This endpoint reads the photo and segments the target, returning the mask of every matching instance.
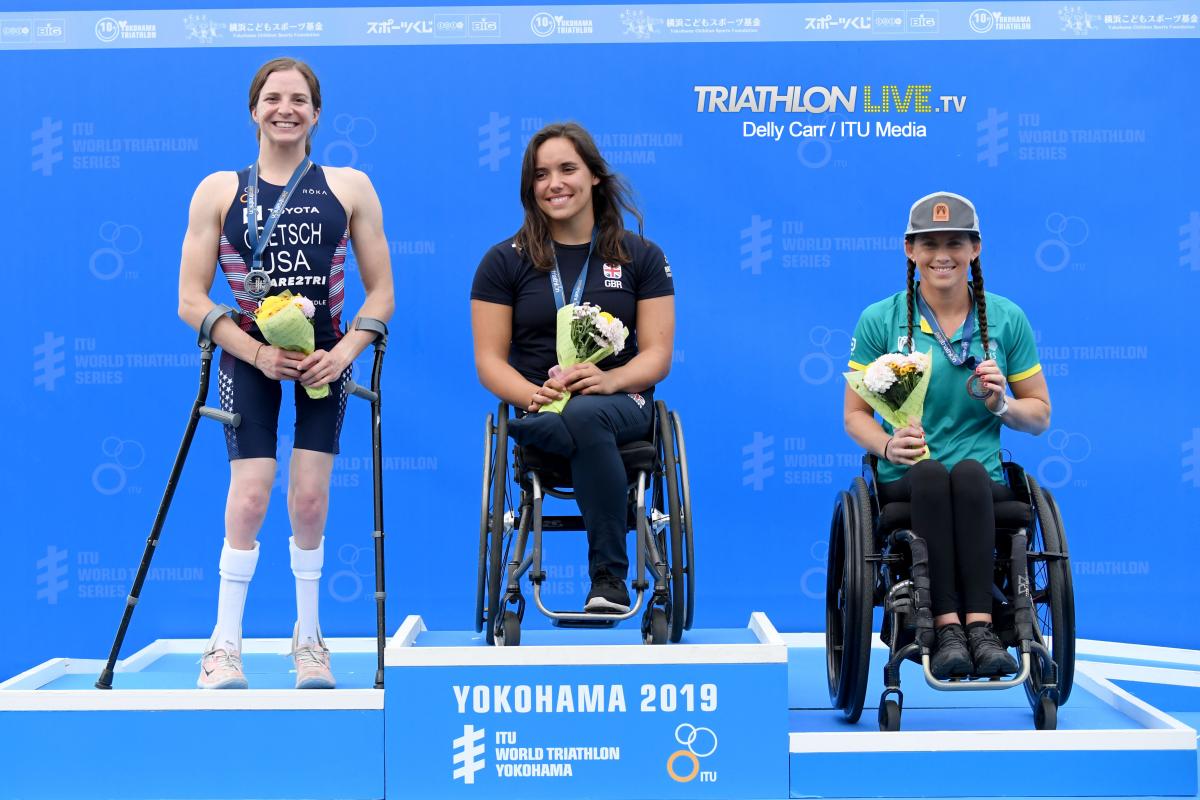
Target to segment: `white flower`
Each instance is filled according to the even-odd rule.
[[[905,356],[905,362],[913,365],[922,373],[928,368],[929,362],[929,358],[928,354],[918,352],[914,351]]]
[[[607,321],[603,315],[598,315],[592,321],[594,328],[593,339],[603,347],[610,347],[618,354],[623,348],[629,332],[620,319],[614,317]]]
[[[866,370],[863,381],[868,390],[878,394],[886,392],[897,380],[897,376],[885,360],[888,356],[883,356],[870,364]]]
[[[305,317],[309,319],[313,318],[315,314],[315,305],[311,300],[302,295],[297,294],[292,296],[292,301],[302,312]]]

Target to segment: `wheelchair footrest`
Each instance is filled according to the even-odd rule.
[[[614,628],[617,624],[619,620],[596,615],[596,617],[582,620],[576,619],[551,619],[552,626],[563,628],[592,629]]]

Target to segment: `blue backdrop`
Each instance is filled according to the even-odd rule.
[[[132,17],[110,29],[84,21],[87,44],[7,47],[0,55],[6,119],[0,130],[0,175],[8,194],[11,356],[1,404],[11,431],[4,475],[6,548],[0,594],[14,643],[0,653],[3,676],[55,655],[105,656],[182,432],[199,370],[194,334],[175,316],[178,260],[190,194],[206,173],[248,165],[256,150],[245,97],[255,67],[283,51],[309,60],[322,80],[325,106],[313,149],[317,162],[366,170],[382,197],[398,302],[384,376],[389,627],[415,612],[432,628],[467,628],[472,624],[483,418],[495,403],[477,384],[472,363],[467,293],[478,258],[519,226],[518,173],[524,141],[546,122],[573,118],[591,129],[609,159],[638,189],[649,236],[665,248],[676,280],[678,324],[674,369],[659,393],[681,412],[688,437],[699,582],[697,624],[742,626],[751,610],[765,610],[781,630],[821,630],[830,503],[858,469],[859,453],[841,430],[842,372],[859,310],[903,286],[902,232],[911,200],[939,188],[966,194],[981,210],[987,288],[1021,303],[1033,323],[1054,406],[1051,431],[1037,438],[1005,431],[1005,447],[1059,497],[1071,542],[1080,636],[1198,648],[1194,507],[1200,496],[1200,414],[1187,361],[1200,293],[1200,176],[1195,147],[1200,111],[1185,93],[1200,54],[1194,30],[1122,40],[1120,20],[1036,3],[1070,40],[1009,39],[1010,17],[971,18],[961,4],[926,4],[936,31],[873,37],[800,7],[795,26],[761,37],[699,33],[714,11],[612,7],[594,42],[568,9],[539,24],[529,13],[505,16],[503,33],[533,30],[537,45],[426,38],[416,47],[234,41],[232,23],[173,16],[161,47],[124,40],[140,30]],[[125,652],[160,636],[207,636],[213,620],[227,468],[220,428],[201,424]],[[373,632],[370,444],[366,404],[351,403],[336,464],[321,611],[327,636]],[[246,613],[247,636],[286,635],[294,615],[284,498],[291,412],[284,407],[280,476]],[[709,110],[705,86],[856,87],[855,108],[818,112]],[[582,547],[556,549],[548,592],[567,603],[581,601]],[[872,112],[889,87],[927,86],[933,112]],[[745,124],[786,126],[780,140],[745,136]],[[793,139],[791,121],[827,126]],[[382,45],[414,43],[396,26]],[[876,122],[914,123],[883,137]],[[362,300],[352,276],[346,308]],[[212,297],[232,302],[222,283]]]

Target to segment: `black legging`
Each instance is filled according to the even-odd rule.
[[[995,531],[994,502],[1014,498],[1007,486],[992,481],[982,463],[970,459],[959,462],[948,472],[942,463],[930,459],[914,465],[899,480],[878,484],[880,503],[907,502],[911,504],[910,518],[913,531],[928,543],[933,616],[956,612],[962,614],[992,612],[992,573],[994,561]]]

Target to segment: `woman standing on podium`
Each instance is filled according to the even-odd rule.
[[[366,296],[359,315],[387,321],[394,308],[391,267],[379,200],[368,176],[354,169],[316,166],[310,159],[311,140],[321,113],[321,87],[310,66],[290,58],[276,58],[263,65],[250,82],[249,113],[257,129],[259,148],[255,162],[243,170],[215,172],[200,182],[191,202],[180,268],[179,315],[195,329],[215,305],[209,296],[218,262],[243,315],[238,323],[224,316],[212,328],[212,340],[221,348],[219,388],[222,409],[241,414],[241,425],[225,428],[230,469],[216,626],[202,659],[199,688],[247,688],[241,662],[242,609],[259,554],[257,536],[265,516],[276,472],[276,436],[283,381],[294,382],[296,421],[286,501],[291,525],[290,553],[296,588],[297,616],[292,645],[298,688],[333,688],[334,681],[317,614],[331,471],[338,444],[352,362],[373,340],[370,334],[354,330],[342,333],[346,245],[352,242]],[[286,291],[302,295],[314,303],[315,351],[307,356],[268,345],[252,319],[262,298]],[[329,386],[331,392],[322,399],[311,399],[304,389]]]
[[[975,206],[962,196],[941,191],[922,198],[912,206],[905,236],[907,288],[863,310],[852,341],[849,367],[862,371],[879,356],[892,352],[931,352],[935,362],[925,401],[923,418],[895,431],[881,427],[870,406],[847,385],[844,402],[845,430],[856,443],[878,456],[879,502],[911,502],[912,530],[928,543],[932,604],[937,642],[930,669],[937,678],[991,677],[1014,673],[1018,666],[992,630],[992,577],[995,537],[994,501],[1013,499],[1003,477],[999,454],[1001,427],[1038,435],[1048,429],[1051,409],[1047,385],[1039,363],[1033,330],[1023,311],[1009,299],[985,291],[980,260],[981,238]]]

